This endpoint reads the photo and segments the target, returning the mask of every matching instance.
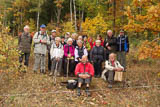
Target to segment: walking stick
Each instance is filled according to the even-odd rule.
[[[69,60],[71,59],[67,58],[67,79],[68,79],[69,67]]]
[[[56,79],[58,66],[58,62],[56,62],[56,66],[53,78],[54,80],[54,85],[56,85]]]

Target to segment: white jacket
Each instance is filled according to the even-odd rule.
[[[105,64],[105,68],[103,72],[102,73],[101,79],[102,77],[105,81],[106,79],[105,74],[107,71],[111,71],[115,68],[122,68],[124,72],[124,67],[120,65],[122,64],[118,63],[120,62],[116,60],[114,63],[115,65],[115,67],[113,67],[110,61],[106,61]]]
[[[63,58],[64,53],[63,46],[64,45],[59,44],[59,46],[58,48],[54,42],[51,46],[50,55],[51,55],[51,59],[56,58]]]

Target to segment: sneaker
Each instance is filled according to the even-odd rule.
[[[49,76],[52,76],[53,74],[53,72],[51,72],[50,71]]]
[[[35,70],[32,72],[37,73],[37,71]]]
[[[109,83],[108,88],[112,88],[112,85],[110,84]]]
[[[91,94],[89,90],[89,87],[87,87],[85,91],[87,96],[89,96],[87,97],[91,96]]]

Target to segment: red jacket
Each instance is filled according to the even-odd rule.
[[[94,68],[92,64],[88,62],[88,63],[85,64],[85,65],[82,63],[77,64],[75,71],[75,74],[76,76],[81,73],[87,73],[91,75],[92,76],[94,76]],[[84,68],[85,66],[85,70],[84,72]]]

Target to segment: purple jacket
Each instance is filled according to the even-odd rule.
[[[70,47],[67,43],[65,46],[64,44],[64,56],[67,57],[68,55],[69,51],[70,52],[71,56],[74,57],[74,53],[75,49],[73,45],[70,45]],[[68,48],[69,50],[68,52]]]

